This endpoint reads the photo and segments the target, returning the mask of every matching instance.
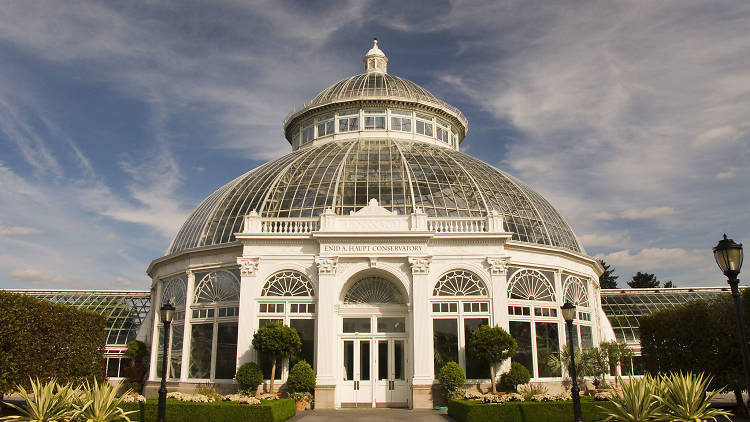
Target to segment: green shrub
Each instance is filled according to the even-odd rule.
[[[235,376],[236,380],[241,391],[250,393],[254,395],[257,391],[258,386],[262,384],[263,380],[263,376],[261,368],[254,362],[247,362],[239,367]]]
[[[20,294],[0,291],[0,354],[0,394],[14,391],[19,384],[29,388],[31,379],[57,379],[59,383],[79,382],[85,379],[102,378],[104,370],[105,318],[100,314],[66,305],[58,304]]]
[[[541,384],[536,384],[530,383],[517,388],[518,393],[523,396],[524,400],[528,401],[532,400],[532,397],[536,395],[541,395],[548,394],[548,388]]]
[[[448,406],[448,415],[452,417],[459,422],[570,422],[573,418],[573,408],[572,401],[526,402],[509,402],[502,404],[485,404],[480,402],[467,400],[452,400]],[[587,422],[591,422],[603,420],[608,415],[607,411],[609,404],[605,402],[604,409],[598,408],[597,403],[588,397],[581,397],[582,419]]]
[[[466,381],[465,374],[463,370],[456,362],[450,361],[441,368],[438,376],[439,382],[450,398],[458,389],[463,387]]]
[[[501,384],[504,390],[509,391],[517,391],[517,386],[520,385],[526,384],[530,381],[531,375],[527,368],[523,365],[517,362],[512,362],[510,370],[507,372],[502,374],[501,379]]]
[[[316,376],[311,366],[306,361],[302,360],[295,364],[290,371],[287,381],[287,387],[290,392],[313,392],[316,385]]]
[[[238,422],[242,421],[263,422],[279,422],[293,417],[296,413],[296,405],[293,399],[283,399],[264,401],[259,405],[250,405],[228,401],[204,403],[184,402],[173,399],[167,399],[165,419],[170,422]],[[136,410],[139,412],[129,415],[131,422],[155,422],[157,418],[157,411],[158,399],[149,399],[144,403],[128,403],[121,406],[124,410]]]

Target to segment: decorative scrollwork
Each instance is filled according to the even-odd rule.
[[[463,270],[452,270],[443,275],[433,289],[433,296],[483,296],[487,295],[487,290],[479,276],[469,271]]]
[[[403,295],[393,283],[385,279],[378,277],[368,277],[355,282],[348,290],[344,298],[344,303],[351,304],[364,303],[399,304],[405,304],[406,302]]]
[[[276,272],[269,278],[263,287],[262,292],[262,296],[314,296],[314,291],[311,283],[307,276],[299,272],[290,270]]]
[[[577,306],[585,307],[589,307],[589,303],[588,294],[585,283],[579,277],[573,276],[567,276],[563,290],[565,301]]]
[[[195,303],[203,303],[222,302],[239,301],[239,293],[240,283],[236,276],[232,272],[225,270],[216,270],[208,273],[197,283],[195,293]]]
[[[527,269],[522,269],[514,273],[508,285],[508,298],[514,299],[544,301],[555,301],[555,293],[554,286],[546,276],[539,271]]]

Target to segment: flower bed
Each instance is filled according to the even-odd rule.
[[[296,413],[296,406],[293,399],[284,399],[261,401],[260,404],[252,405],[236,401],[199,402],[191,401],[181,401],[175,398],[167,398],[165,419],[172,422],[279,422],[293,417]],[[145,403],[128,403],[121,406],[126,411],[135,410],[138,412],[128,415],[132,421],[147,422],[156,422],[158,399],[147,399]]]
[[[485,403],[479,400],[452,400],[448,406],[448,414],[459,422],[568,422],[573,419],[573,407],[572,400],[534,401],[525,401],[505,399],[501,402],[503,396],[497,396],[498,403]],[[601,421],[609,415],[606,411],[600,409],[599,406],[611,406],[610,402],[595,401],[589,397],[581,397],[582,419],[587,422]]]

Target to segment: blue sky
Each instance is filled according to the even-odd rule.
[[[169,1],[149,2],[11,0],[3,3],[0,29],[0,288],[148,288],[145,270],[151,260],[161,256],[188,213],[216,188],[259,164],[290,151],[280,128],[285,115],[337,80],[361,72],[361,59],[376,35],[390,60],[389,72],[412,80],[463,110],[471,129],[462,149],[518,177],[543,194],[567,218],[591,255],[602,256],[615,267],[622,286],[637,271],[649,271],[680,286],[724,285],[710,251],[724,231],[739,242],[750,240],[750,2],[742,1],[423,1]]]

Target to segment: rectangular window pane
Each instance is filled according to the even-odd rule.
[[[345,380],[354,380],[354,341],[344,341],[344,364]]]
[[[207,379],[210,378],[213,331],[213,324],[192,324],[191,337],[190,359],[189,378]]]
[[[343,333],[353,333],[357,332],[362,333],[367,333],[371,332],[371,323],[370,318],[343,318]]]
[[[114,378],[119,376],[119,370],[120,358],[107,358],[107,362],[106,375],[109,378]],[[159,372],[156,376],[160,376]]]
[[[364,381],[366,380],[370,380],[370,341],[360,341],[360,375],[359,379]]]
[[[471,355],[468,350],[468,342],[472,332],[477,329],[482,325],[488,325],[488,318],[464,318],[465,340],[464,346],[466,351],[466,379],[490,379],[490,370],[488,365]]]
[[[375,117],[375,129],[385,129],[386,125],[386,119],[383,115],[383,117]]]
[[[300,360],[304,360],[314,368],[315,368],[315,349],[314,345],[315,335],[315,321],[311,319],[292,319],[290,322],[290,326],[298,332],[302,341],[302,348],[299,359],[292,358],[290,361],[290,368]]]
[[[231,379],[235,376],[237,346],[238,326],[238,322],[218,323],[217,342],[217,350],[215,370],[215,379]]]
[[[561,371],[554,371],[547,362],[551,354],[559,355],[558,331],[558,327],[556,323],[535,323],[536,333],[537,351],[538,371],[539,377],[561,377]]]
[[[581,338],[582,347],[587,350],[593,348],[592,327],[588,326],[580,326]]]
[[[387,340],[377,341],[378,347],[378,373],[377,380],[388,380],[388,342]]]
[[[156,373],[158,378],[160,378],[162,373],[162,366],[164,347],[164,329],[162,325],[158,325],[158,341],[157,352]]]
[[[181,369],[182,351],[184,331],[184,325],[176,325],[172,327],[172,336],[170,348],[170,364],[168,378],[180,378],[181,374]]]
[[[434,368],[436,376],[442,366],[451,361],[458,362],[458,327],[456,319],[433,319],[433,344],[435,352],[434,355]]]
[[[396,340],[394,343],[394,379],[399,380],[404,380],[405,354],[404,346],[404,342],[400,340]]]
[[[511,358],[512,362],[516,362],[521,364],[526,367],[533,376],[532,338],[531,340],[531,323],[529,322],[509,321],[509,327],[511,336],[516,340],[518,347],[516,354]]]
[[[391,318],[379,317],[377,320],[377,332],[386,333],[392,333],[405,332],[405,318]]]

